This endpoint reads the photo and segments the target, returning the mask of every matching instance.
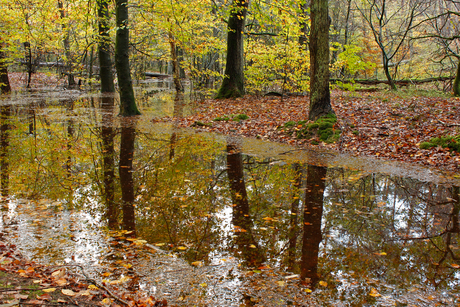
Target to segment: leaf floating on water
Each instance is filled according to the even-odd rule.
[[[380,292],[379,294],[378,291],[374,288],[372,288],[369,294],[370,296],[377,297],[381,296]]]
[[[207,287],[207,283],[203,283],[199,285],[202,287]]]
[[[257,247],[253,244],[250,244],[249,247],[251,248],[255,248]]]
[[[452,264],[450,265],[452,268],[456,268],[456,269],[460,268],[460,265],[456,264]]]
[[[328,283],[327,285],[327,282],[323,281],[319,281],[319,285],[325,287],[327,287]]]
[[[181,246],[177,247],[178,250],[187,250],[187,247]]]
[[[285,285],[285,281],[277,281],[277,283],[280,287],[284,287]]]
[[[167,243],[156,243],[155,246],[161,247],[159,246],[163,246]]]
[[[195,266],[200,267],[203,265],[201,261],[197,261],[190,263]]]
[[[306,292],[309,293],[313,292],[312,291],[312,290],[307,288],[303,290]]]

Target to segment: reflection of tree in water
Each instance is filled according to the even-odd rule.
[[[363,175],[356,171],[348,171],[341,169],[334,169],[330,186],[326,198],[328,205],[325,215],[326,225],[325,232],[335,234],[325,240],[325,269],[340,277],[368,287],[361,291],[368,292],[371,287],[365,282],[371,278],[379,279],[379,285],[395,285],[399,290],[399,295],[414,284],[426,285],[428,289],[442,289],[451,283],[458,284],[454,269],[460,259],[458,248],[458,213],[455,186],[450,191],[444,186],[412,179],[378,174]],[[343,292],[348,293],[358,302],[360,295],[350,288]],[[380,289],[372,285],[380,291],[391,291],[384,287]]]
[[[115,197],[115,160],[114,139],[115,133],[113,125],[114,97],[102,97],[101,109],[102,113],[102,124],[101,128],[102,150],[103,162],[102,160],[103,174],[103,189],[102,196],[107,209],[106,210],[106,215],[108,222],[109,229],[115,229],[118,224],[119,209],[117,203],[114,201]]]
[[[235,241],[242,256],[249,266],[258,266],[266,260],[258,243],[255,239],[253,233],[253,222],[250,213],[248,198],[244,177],[242,154],[235,144],[227,143],[227,172],[230,186],[230,190],[233,207],[233,213],[232,220],[234,227],[234,231],[236,235]]]
[[[123,227],[126,230],[135,231],[135,210],[134,205],[135,197],[134,192],[133,169],[133,162],[135,139],[135,131],[136,119],[131,119],[126,118],[122,121],[121,136],[120,151],[119,172],[122,197]]]
[[[1,122],[0,127],[0,143],[1,147],[0,154],[0,177],[1,197],[9,197],[9,178],[10,174],[9,165],[9,150],[10,126],[11,106],[7,105],[3,105],[0,107],[1,113],[0,118]]]
[[[318,262],[319,246],[322,240],[321,226],[323,209],[323,198],[325,187],[327,168],[313,165],[307,165],[307,180],[305,196],[305,201],[303,219],[304,226],[303,229],[303,238],[301,264],[301,279],[309,278],[313,285],[319,280],[318,269]]]

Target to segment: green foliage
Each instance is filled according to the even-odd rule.
[[[336,115],[331,113],[326,116],[320,118],[314,122],[301,121],[297,122],[290,121],[284,124],[281,128],[289,134],[291,135],[294,134],[299,139],[312,139],[311,144],[316,145],[320,143],[318,142],[332,143],[336,142],[340,136],[340,130],[335,128],[335,124],[337,121]]]
[[[443,148],[449,148],[451,151],[460,152],[460,135],[455,135],[457,136],[446,136],[433,138],[428,142],[423,142],[419,145],[420,149],[428,149],[439,146]]]
[[[361,71],[364,71],[371,68],[375,68],[375,63],[367,62],[362,59],[361,53],[363,48],[355,45],[344,45],[343,48],[344,49],[338,56],[338,60],[334,64],[333,69],[345,68],[349,74],[354,75]]]

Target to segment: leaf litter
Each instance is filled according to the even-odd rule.
[[[331,144],[322,142],[318,145],[312,145],[311,140],[299,139],[283,130],[283,125],[289,121],[296,122],[308,119],[309,98],[300,96],[280,98],[247,96],[243,98],[220,100],[206,100],[198,104],[195,115],[174,119],[178,126],[188,127],[231,135],[238,135],[285,143],[303,148],[325,148],[360,156],[367,156],[414,163],[437,168],[444,171],[453,172],[460,170],[460,153],[451,152],[448,148],[435,147],[430,149],[420,149],[418,145],[435,137],[460,134],[460,98],[444,98],[422,97],[402,98],[388,92],[383,96],[372,93],[357,93],[347,94],[343,92],[333,91],[331,102],[338,119],[337,126],[342,132],[338,142]],[[235,114],[246,114],[247,120],[219,120]],[[172,118],[163,118],[165,122]]]

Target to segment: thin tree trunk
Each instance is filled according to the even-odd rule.
[[[1,147],[0,152],[0,178],[1,196],[5,197],[9,197],[9,176],[10,172],[9,163],[9,142],[10,134],[9,130],[11,129],[9,122],[11,114],[11,106],[5,105],[0,107],[1,111],[0,117],[1,121],[0,130],[0,143]]]
[[[460,95],[460,58],[458,62],[456,76],[453,85],[453,90],[454,96],[459,97]]]
[[[11,92],[11,88],[8,75],[8,70],[6,60],[6,56],[3,50],[1,48],[0,50],[0,93],[2,94],[6,94]]]
[[[330,23],[328,13],[328,0],[311,0],[311,23],[310,46],[310,64],[311,68],[310,91],[310,105],[309,120],[315,120],[330,113],[334,113],[330,102],[329,75],[329,27]]]
[[[120,115],[125,116],[139,115],[140,113],[136,105],[130,70],[129,55],[129,37],[128,14],[128,0],[116,0],[116,25],[117,27],[115,49],[115,63],[118,79],[118,83],[120,95],[120,100],[121,106]]]
[[[244,34],[245,22],[249,0],[233,0],[230,16],[228,23],[227,52],[226,66],[223,81],[216,97],[218,99],[240,97],[245,94],[244,85],[244,74],[243,70],[244,66]]]
[[[108,8],[109,0],[97,0],[98,24],[99,35],[98,48],[98,54],[100,66],[100,70],[101,90],[102,93],[111,93],[115,92],[113,80],[112,67],[112,62],[110,54],[110,47],[109,24],[109,17]]]
[[[171,51],[171,58],[173,66],[173,78],[175,86],[176,92],[181,93],[185,91],[181,82],[180,73],[180,68],[176,51],[176,46],[174,38],[171,32],[169,32],[169,40]]]

